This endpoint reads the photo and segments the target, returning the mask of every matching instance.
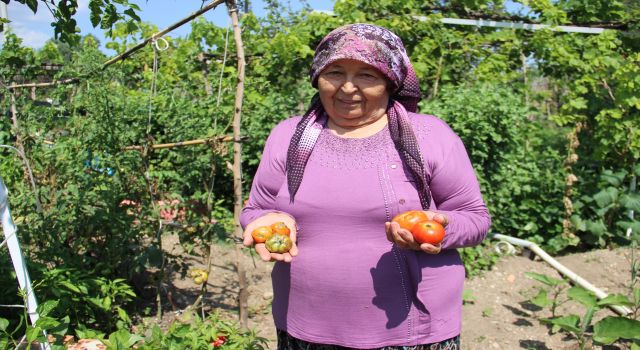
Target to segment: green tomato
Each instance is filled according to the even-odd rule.
[[[288,252],[292,246],[292,241],[288,236],[280,234],[275,234],[269,238],[265,243],[267,250],[273,253],[280,253],[280,254]]]

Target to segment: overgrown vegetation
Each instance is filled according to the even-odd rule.
[[[444,25],[439,18],[477,15],[508,16],[505,3],[484,0],[435,2],[387,0],[375,1],[344,0],[336,2],[334,15],[303,11],[296,14],[273,0],[267,17],[242,16],[243,39],[248,60],[243,117],[244,186],[247,190],[269,131],[279,120],[303,112],[313,92],[306,77],[316,43],[333,28],[346,23],[371,22],[386,26],[402,37],[422,84],[424,98],[419,111],[443,117],[464,140],[476,169],[494,221],[493,231],[532,240],[552,252],[628,245],[639,238],[640,224],[628,216],[629,211],[640,212],[640,195],[628,187],[640,173],[640,47],[637,43],[639,8],[629,1],[520,1],[526,18],[550,24],[614,23],[620,28],[595,35],[562,33],[551,30],[529,31]],[[228,243],[233,229],[231,160],[230,144],[212,139],[205,145],[152,151],[125,151],[124,147],[209,138],[230,134],[236,76],[234,45],[225,43],[226,30],[199,18],[186,38],[168,38],[168,50],[156,51],[150,46],[126,60],[102,70],[102,65],[108,58],[91,35],[73,45],[53,40],[37,51],[24,46],[19,38],[8,32],[0,54],[0,104],[4,117],[0,119],[0,143],[23,149],[33,168],[37,190],[31,188],[20,158],[11,150],[0,148],[0,174],[10,190],[11,208],[40,299],[58,300],[47,314],[66,321],[68,331],[96,330],[103,335],[122,331],[154,312],[153,295],[166,284],[165,266],[174,262],[176,270],[186,273],[184,265],[166,259],[158,247],[158,223],[165,214],[180,224],[170,228],[189,251],[206,252],[211,242]],[[120,52],[158,31],[152,24],[118,22],[106,47]],[[496,257],[482,246],[462,251],[469,275],[489,267]],[[38,89],[7,89],[9,84],[80,76],[78,83]],[[0,330],[24,332],[24,319],[0,307]],[[0,286],[16,285],[5,249],[0,252]],[[180,343],[194,329],[176,325],[175,334],[154,338],[149,344]],[[20,303],[17,289],[1,288],[2,304]],[[0,349],[13,347],[6,332],[1,334]],[[192,342],[211,341],[213,335],[202,333]],[[11,111],[12,93],[17,113],[14,124]],[[36,198],[43,206],[38,212]],[[154,56],[159,70],[154,72]]]

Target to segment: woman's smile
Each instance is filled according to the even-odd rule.
[[[336,98],[336,101],[341,104],[349,108],[354,108],[360,106],[360,104],[363,102],[360,100],[353,100],[338,98]]]

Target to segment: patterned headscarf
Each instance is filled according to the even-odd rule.
[[[310,73],[312,85],[317,88],[318,75],[333,62],[343,59],[357,60],[375,68],[384,75],[390,84],[390,98],[387,113],[391,137],[403,161],[408,167],[416,180],[418,192],[423,209],[429,209],[431,198],[424,163],[419,147],[408,118],[407,111],[416,112],[420,94],[418,80],[400,38],[387,29],[369,24],[352,24],[337,28],[327,35],[317,47]],[[305,167],[326,120],[326,114],[317,93],[313,98],[309,108],[297,126],[288,149],[287,162],[287,175],[290,198],[292,202],[302,180]]]

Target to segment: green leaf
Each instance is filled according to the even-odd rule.
[[[607,231],[607,229],[604,223],[601,219],[599,219],[594,221],[592,220],[585,220],[586,228],[587,226],[587,231],[592,233],[593,234],[598,237],[605,235]]]
[[[577,215],[572,215],[570,221],[571,219],[571,222],[577,231],[586,231],[587,229],[587,227],[585,221],[581,219],[581,217]]]
[[[130,333],[125,329],[121,329],[115,332],[114,332],[109,335],[108,342],[109,348],[118,349],[128,349],[130,348],[139,341],[144,339],[138,335],[134,335]]]
[[[546,307],[552,304],[552,300],[548,297],[548,293],[544,290],[540,290],[536,296],[530,300],[531,303],[542,308]]]
[[[601,176],[600,175],[601,180],[603,180],[615,187],[617,187],[621,186],[626,174],[621,172],[615,173],[609,170],[605,170]]]
[[[608,187],[594,195],[594,198],[597,204],[601,209],[613,203],[617,200],[619,192],[617,188],[613,187]]]
[[[78,294],[83,294],[81,290],[76,286],[68,281],[67,281],[64,280],[59,282],[61,285],[74,292]]]
[[[106,311],[108,310],[103,303],[103,299],[95,297],[90,297],[85,300],[87,300],[92,304],[100,309],[104,311]]]
[[[585,333],[590,325],[593,317],[598,308],[596,307],[589,307],[587,311],[584,315],[582,319],[582,322],[580,326],[581,330],[581,333]]]
[[[104,338],[104,334],[92,329],[82,328],[84,329],[76,329],[75,332],[77,338],[82,339],[102,339]]]
[[[50,334],[56,334],[62,336],[66,335],[68,331],[70,320],[70,316],[66,316],[62,319],[58,321],[60,321],[58,325],[47,330]]]
[[[573,300],[577,301],[583,305],[587,307],[597,307],[597,297],[591,292],[583,288],[578,286],[574,286],[569,289],[567,293],[568,297]]]
[[[39,317],[35,324],[37,326],[42,329],[47,330],[53,328],[54,328],[60,325],[60,322],[54,318],[45,316],[46,317]]]
[[[558,327],[566,331],[576,334],[576,335],[581,333],[581,331],[578,325],[579,325],[580,320],[579,316],[575,315],[567,315],[569,316],[564,316],[553,318],[541,319],[542,323],[550,324]]]
[[[472,304],[475,302],[475,298],[471,290],[466,289],[464,290],[463,291],[463,302]]]
[[[100,24],[102,11],[103,1],[101,0],[90,0],[89,4],[90,14],[90,20],[93,27],[97,27]]]
[[[129,316],[125,310],[120,307],[117,307],[117,309],[118,317],[123,321],[127,323],[131,323],[131,320]]]
[[[6,331],[7,328],[9,324],[9,321],[7,319],[1,318],[0,319],[0,331]]]
[[[523,230],[528,231],[537,231],[538,229],[538,227],[536,223],[534,222],[528,222],[523,228]]]
[[[543,283],[549,286],[555,286],[563,284],[567,283],[566,282],[565,280],[558,279],[550,277],[546,275],[532,272],[525,272],[525,275],[528,277]]]
[[[36,340],[42,332],[42,329],[38,327],[27,326],[27,328],[25,334],[28,343],[30,343]]]
[[[639,221],[633,220],[635,221],[617,221],[616,226],[620,227],[625,234],[628,229],[632,229],[630,230],[635,233],[640,233],[640,221]]]
[[[27,6],[31,9],[34,14],[37,12],[38,4],[38,0],[26,0],[26,2]]]
[[[620,204],[626,208],[626,209],[635,211],[640,212],[640,193],[625,193],[620,196]]]
[[[137,21],[141,21],[140,17],[136,14],[133,8],[129,8],[124,11],[124,14],[128,15],[128,16]]]
[[[640,321],[618,316],[608,316],[595,324],[594,329],[594,340],[600,343],[607,344],[611,344],[619,339],[623,339],[640,340]]]
[[[598,305],[603,306],[615,305],[626,306],[633,306],[633,302],[630,301],[627,297],[627,296],[620,294],[612,294],[598,301]]]
[[[55,300],[48,300],[43,303],[38,305],[37,309],[38,313],[41,317],[48,316],[52,310],[54,310],[58,305],[59,301]]]

